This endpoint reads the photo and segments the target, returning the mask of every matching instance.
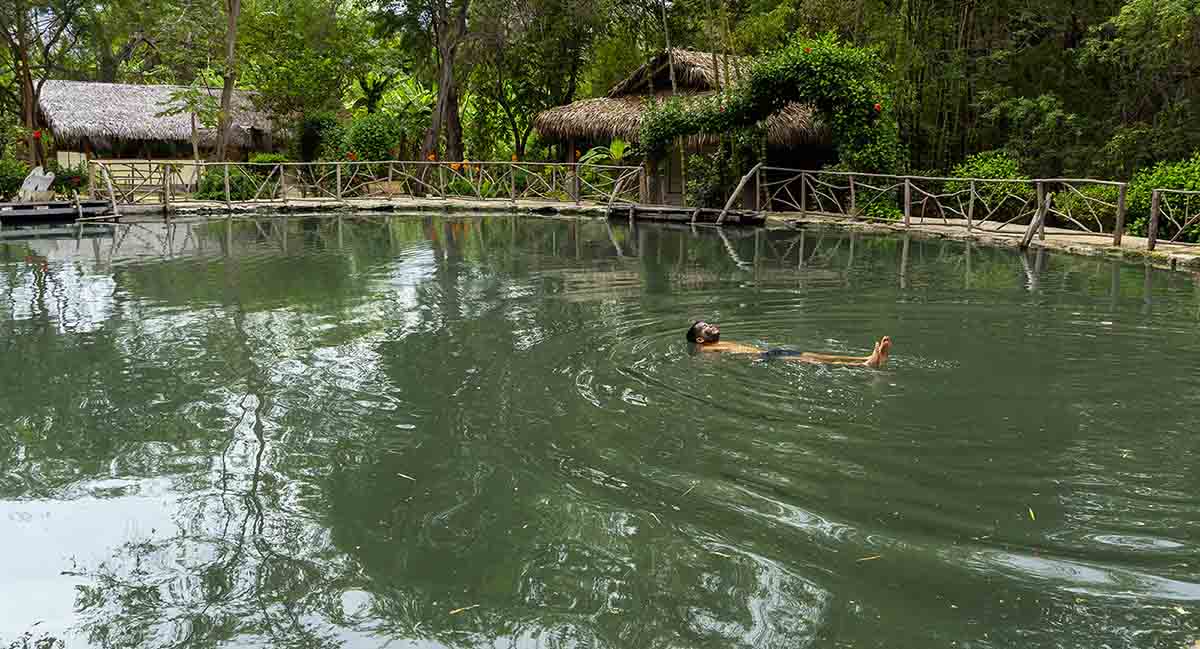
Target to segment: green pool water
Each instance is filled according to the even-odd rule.
[[[1190,647],[1200,635],[1200,279],[1108,261],[825,231],[698,230],[589,221],[437,216],[346,218],[283,218],[2,233],[0,261],[0,648],[26,633],[63,639],[69,647],[587,647],[604,648],[849,647]],[[882,372],[690,353],[682,334],[699,317],[720,323],[724,340],[862,355],[885,333],[895,340],[892,363]]]

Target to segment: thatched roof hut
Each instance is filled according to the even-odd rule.
[[[687,99],[707,97],[737,81],[749,64],[748,59],[673,48],[670,56],[664,51],[636,70],[628,77],[613,87],[606,97],[586,99],[545,111],[535,116],[534,127],[545,136],[566,140],[598,141],[619,138],[632,142],[638,141],[643,116],[648,101],[664,102],[671,97],[670,67],[673,61],[679,97]],[[766,120],[768,146],[783,148],[829,144],[830,133],[815,117],[815,112],[810,106],[792,103]]]
[[[187,114],[168,116],[157,115],[170,107],[172,94],[186,88],[169,85],[137,85],[50,80],[45,83],[40,94],[39,110],[58,142],[75,143],[83,141],[130,141],[191,143],[191,117]],[[260,138],[270,134],[271,124],[268,115],[255,108],[253,92],[235,91],[233,98],[231,145],[248,149]],[[213,146],[216,140],[216,129],[200,129],[200,137],[202,145]],[[219,101],[221,89],[211,88],[207,91]]]

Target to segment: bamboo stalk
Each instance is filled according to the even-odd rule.
[[[226,206],[228,210],[231,210],[231,201],[230,180],[229,163],[223,163],[223,169],[224,191]]]

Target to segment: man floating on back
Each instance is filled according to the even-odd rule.
[[[757,356],[763,358],[781,358],[792,361],[820,364],[858,366],[880,369],[886,365],[890,355],[891,337],[885,336],[877,342],[871,355],[863,357],[853,356],[843,356],[805,352],[784,348],[770,348],[766,349],[733,342],[721,342],[719,326],[698,320],[687,331],[686,338],[698,351],[726,353]]]

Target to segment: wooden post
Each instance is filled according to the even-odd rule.
[[[439,192],[442,199],[446,199],[446,193],[445,170],[443,165],[440,161],[436,163],[438,169],[439,183]]]
[[[680,203],[682,207],[687,207],[686,188],[687,177],[686,172],[685,150],[686,144],[682,137],[678,139],[681,182],[681,192]]]
[[[911,191],[912,187],[910,178],[905,177],[904,190],[904,224],[906,228],[911,226]],[[907,238],[905,244],[905,248],[907,251]]]
[[[649,186],[648,179],[651,175],[650,173],[651,163],[648,158],[641,166],[639,173],[639,203],[644,205],[650,203],[649,192]]]
[[[761,213],[765,211],[769,211],[769,205],[768,210],[764,210],[763,206],[762,193],[761,170],[761,164],[756,172],[755,183],[755,193],[754,208],[756,212]]]
[[[1156,189],[1152,191],[1151,212],[1148,227],[1148,239],[1147,243],[1149,251],[1154,251],[1157,243],[1161,205],[1161,192]]]
[[[90,161],[88,165],[89,173],[89,197],[91,200],[95,200],[97,195],[95,184],[96,184],[96,177],[95,164]]]
[[[975,206],[975,199],[977,188],[977,184],[975,180],[972,180],[970,184],[970,192],[968,209],[967,214],[967,228],[970,232],[973,228],[973,218]]]
[[[1120,185],[1118,194],[1116,220],[1113,235],[1113,245],[1119,247],[1121,244],[1125,227],[1127,190],[1127,184],[1124,183]]]
[[[800,214],[802,218],[806,216],[807,210],[807,174],[802,171],[800,176],[801,184],[800,209]]]
[[[162,190],[164,216],[170,216],[170,167],[169,163],[160,163],[160,168],[162,176]]]
[[[280,178],[279,184],[280,190],[280,198],[286,203],[287,196],[286,173],[286,166],[281,163],[278,167]]]
[[[1046,192],[1045,189],[1045,185],[1043,181],[1038,181],[1037,184],[1038,210],[1042,210],[1045,203]],[[1045,241],[1045,212],[1040,212],[1038,220],[1038,231],[1039,241]]]
[[[342,170],[341,161],[333,163],[335,164],[336,199],[340,201],[342,200]]]
[[[514,164],[510,163],[510,197],[515,206],[517,200],[517,191],[516,182],[517,166]]]
[[[223,163],[224,189],[225,199],[227,210],[231,210],[231,199],[230,180],[229,163]]]
[[[852,174],[848,177],[849,179],[850,202],[849,205],[849,216],[854,216],[856,212],[856,194],[854,177]]]
[[[1043,200],[1041,201],[1033,219],[1029,225],[1020,244],[1020,250],[1028,249],[1036,232],[1043,230],[1045,217],[1048,210],[1049,204],[1052,199],[1052,194],[1045,196]],[[1039,182],[1039,198],[1044,192],[1044,188],[1041,182]]]

